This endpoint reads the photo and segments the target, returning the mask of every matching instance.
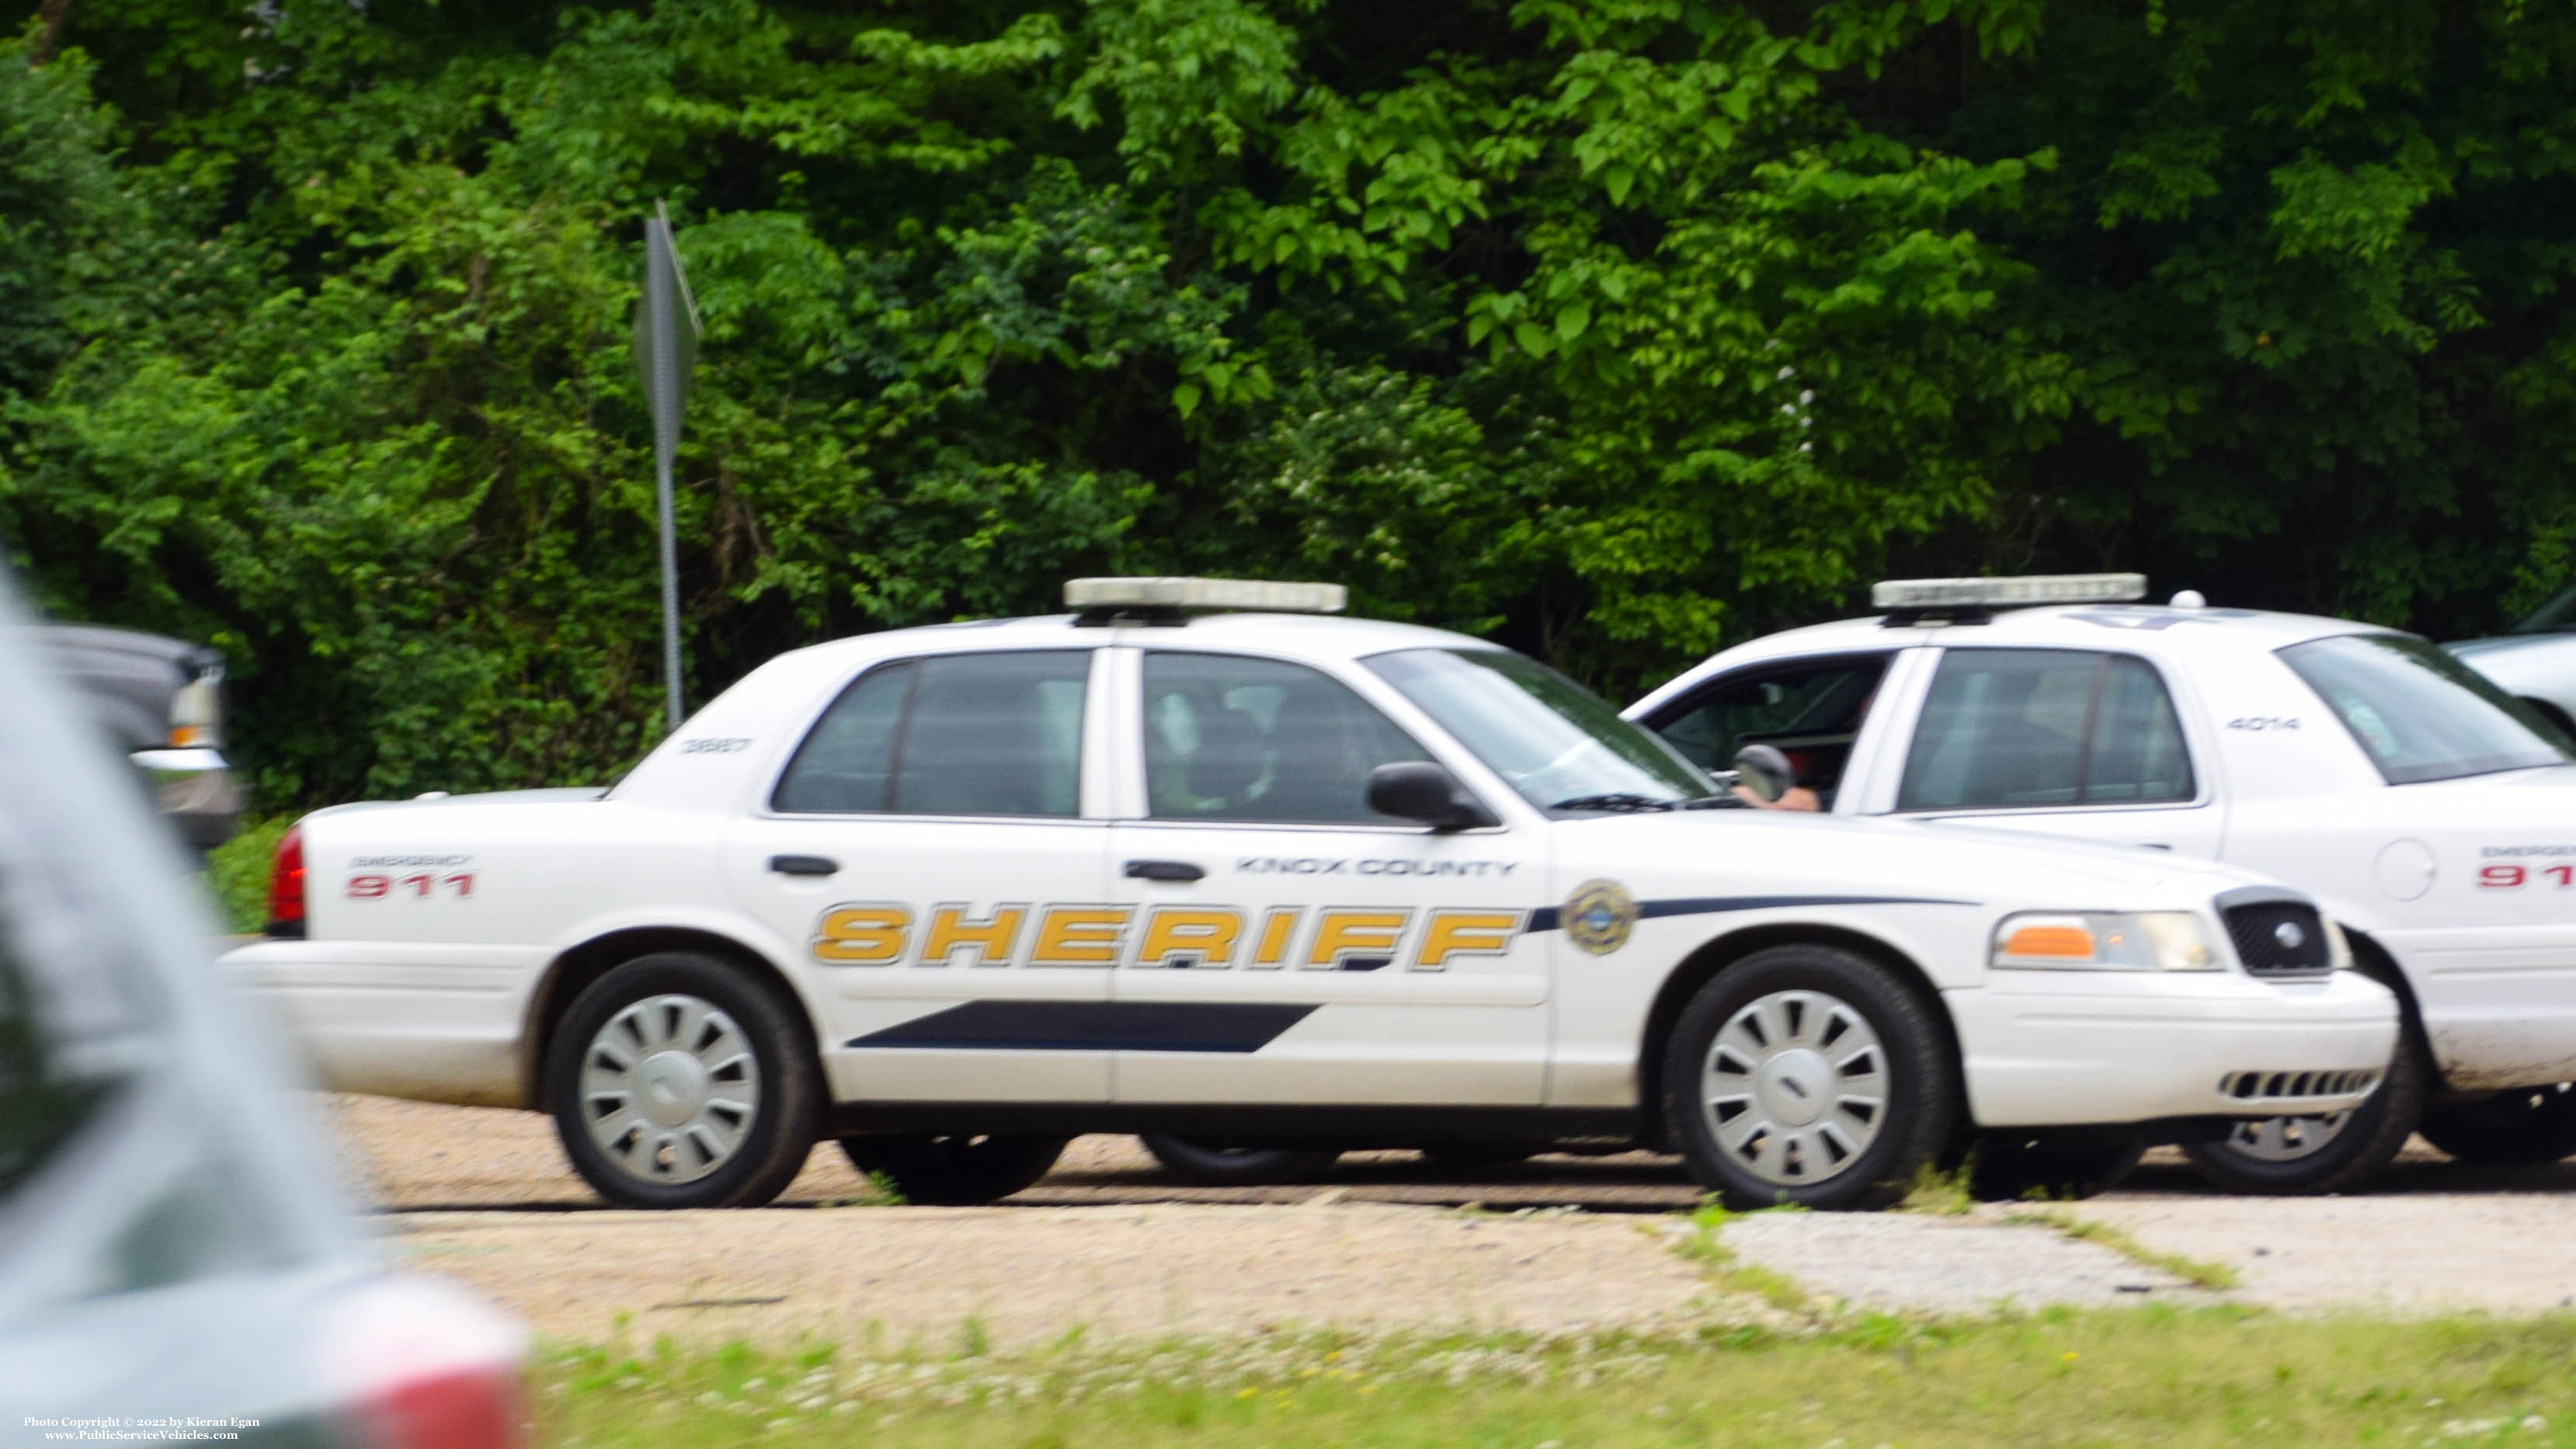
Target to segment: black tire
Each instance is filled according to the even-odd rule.
[[[2149,1145],[2143,1132],[2126,1129],[2061,1129],[2049,1131],[1990,1130],[1976,1136],[1970,1168],[1970,1193],[1980,1201],[2075,1200],[2092,1197],[2119,1184],[2137,1165]]]
[[[1069,1139],[1053,1137],[1003,1136],[854,1136],[840,1139],[840,1145],[852,1166],[862,1173],[882,1176],[907,1203],[932,1206],[971,1206],[987,1204],[1021,1191],[1044,1178],[1061,1154]]]
[[[1960,1111],[1959,1071],[1936,1005],[1888,968],[1844,948],[1793,943],[1754,952],[1705,983],[1684,1007],[1669,1037],[1660,1086],[1665,1127],[1693,1177],[1739,1211],[1789,1203],[1827,1210],[1869,1210],[1892,1205],[1904,1196],[1916,1174],[1949,1140]],[[1851,1050],[1864,1024],[1874,1062]],[[1769,1086],[1731,1095],[1733,1080]],[[1769,1053],[1759,1065],[1738,1049]],[[1875,1102],[1864,1117],[1858,1103]]]
[[[2455,1159],[2478,1164],[2510,1166],[2547,1164],[2576,1154],[2576,1083],[2511,1089],[2479,1102],[2434,1105],[2426,1108],[2417,1130],[2433,1145]]]
[[[2196,1170],[2207,1180],[2234,1191],[2275,1196],[2347,1191],[2366,1182],[2388,1166],[2423,1117],[2429,1070],[2421,1045],[2402,1039],[2378,1088],[2353,1109],[2338,1130],[2320,1146],[2290,1158],[2267,1158],[2244,1144],[2240,1129],[2261,1124],[2239,1124],[2222,1135],[2186,1141],[2183,1148]],[[2261,1119],[2266,1123],[2314,1124],[2326,1120],[2317,1118]]]
[[[1325,1176],[1342,1155],[1337,1149],[1243,1148],[1221,1147],[1170,1134],[1150,1133],[1140,1135],[1142,1143],[1170,1175],[1187,1184],[1210,1186],[1247,1186],[1312,1182]]]
[[[542,1096],[572,1166],[601,1197],[618,1206],[661,1209],[755,1207],[771,1202],[799,1173],[818,1137],[825,1107],[821,1074],[803,1015],[778,987],[733,963],[688,951],[647,955],[618,966],[581,992],[558,1025],[546,1053]],[[634,1104],[668,1084],[679,1069],[704,1073],[673,1090],[699,1093],[697,1115],[676,1124],[660,1122]],[[672,1035],[668,1049],[646,1050],[665,1021],[691,1022],[692,1042]],[[613,1062],[621,1043],[600,1040],[613,1025],[636,1053],[631,1076],[620,1073]],[[728,1132],[737,1140],[722,1160],[705,1144]],[[620,1133],[623,1150],[601,1142],[601,1133]],[[693,1017],[684,1001],[713,1010]]]

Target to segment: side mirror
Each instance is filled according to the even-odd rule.
[[[1770,745],[1752,744],[1742,748],[1734,758],[1740,784],[1766,803],[1779,801],[1796,783],[1795,769],[1782,751]]]
[[[1445,832],[1496,825],[1500,823],[1446,768],[1426,760],[1382,764],[1371,771],[1367,783],[1367,805],[1378,813],[1426,824],[1435,831]]]

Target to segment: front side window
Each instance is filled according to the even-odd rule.
[[[2564,763],[2569,757],[2553,740],[2549,727],[2526,707],[2439,648],[2413,635],[2355,634],[2317,640],[2280,650],[2280,656],[2324,701],[2360,745],[2389,784],[2397,785]]]
[[[1716,793],[1716,784],[1645,729],[1622,719],[1609,705],[1552,669],[1519,654],[1489,649],[1417,649],[1378,655],[1364,661],[1533,804],[1543,809],[1614,809],[1706,798]]]
[[[1733,770],[1735,755],[1748,744],[1769,743],[1786,753],[1801,784],[1817,791],[1828,806],[1843,774],[1854,741],[1885,672],[1888,655],[1873,654],[1754,669],[1717,680],[1657,712],[1647,723],[1691,762],[1707,770]]]
[[[1927,699],[1899,787],[1898,810],[2006,809],[2188,802],[2197,793],[2189,755],[2171,698],[2153,667],[2135,657],[2079,650],[1956,649],[1946,652]]]
[[[1149,812],[1156,819],[1387,824],[1400,823],[1369,808],[1366,800],[1368,775],[1380,764],[1429,758],[1412,739],[1346,686],[1305,666],[1241,656],[1155,651],[1144,655],[1145,754]]]
[[[780,779],[772,804],[781,812],[1074,816],[1079,811],[1081,739],[1091,655],[1086,649],[935,656],[876,667],[858,679],[825,711]]]

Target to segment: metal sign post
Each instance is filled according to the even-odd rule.
[[[653,418],[667,704],[666,734],[677,729],[684,719],[673,473],[700,326],[672,235],[666,207],[657,201],[654,216],[646,220],[646,260],[643,293],[634,321],[634,344]]]

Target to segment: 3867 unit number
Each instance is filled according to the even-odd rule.
[[[2560,864],[2534,869],[2512,864],[2495,864],[2482,867],[2479,873],[2479,886],[2484,889],[2517,889],[2529,884],[2554,886],[2561,889],[2576,887],[2576,864]]]
[[[440,891],[461,898],[472,897],[475,880],[474,872],[433,873],[423,872],[401,876],[368,873],[349,876],[345,893],[349,899],[382,899],[408,893],[415,898],[427,898]]]

